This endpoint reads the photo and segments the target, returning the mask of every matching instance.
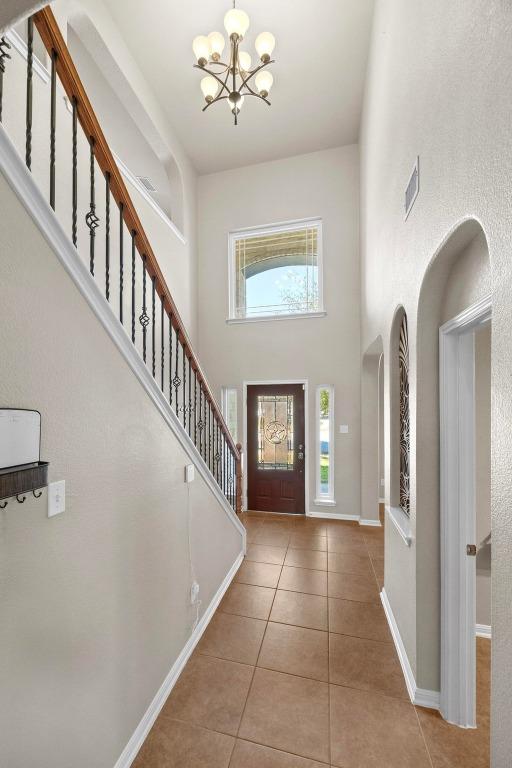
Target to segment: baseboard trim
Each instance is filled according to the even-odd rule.
[[[350,521],[359,521],[360,517],[357,515],[350,515],[337,513],[333,513],[317,511],[311,511],[311,510],[306,513],[306,517],[311,517],[325,519],[343,520]]]
[[[484,638],[491,639],[491,625],[476,624],[476,636],[479,637]]]
[[[438,691],[433,691],[426,689],[421,689],[417,687],[413,671],[410,664],[399,630],[398,626],[386,593],[385,588],[383,588],[380,594],[381,600],[402,669],[408,693],[412,703],[416,705],[434,709],[439,709],[440,703],[440,695]]]
[[[245,553],[241,552],[233,564],[189,639],[179,655],[134,732],[125,748],[113,768],[128,768],[132,765],[148,734],[179,677],[189,658],[207,627],[222,598],[230,585],[244,557]]]
[[[366,519],[360,518],[359,521],[359,525],[369,526],[376,527],[382,527],[380,520],[370,519]]]

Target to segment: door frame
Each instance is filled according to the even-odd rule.
[[[440,709],[443,716],[448,722],[467,728],[476,728],[476,558],[466,555],[466,544],[476,543],[475,478],[475,431],[474,332],[477,328],[490,322],[492,315],[491,297],[487,296],[441,326],[439,331],[440,417],[440,520],[441,580],[441,668]]]
[[[304,384],[305,441],[306,467],[305,471],[304,488],[305,497],[304,501],[305,517],[309,514],[308,508],[309,502],[309,476],[310,472],[309,455],[309,419],[308,396],[308,379],[279,379],[275,380],[251,380],[243,381],[243,433],[242,437],[243,457],[243,508],[247,510],[248,492],[248,472],[246,471],[247,449],[247,390],[248,386],[272,385],[291,385]]]

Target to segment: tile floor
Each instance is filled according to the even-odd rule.
[[[247,555],[210,624],[184,670],[133,765],[137,768],[376,768],[489,768],[489,691],[490,641],[478,640],[478,728],[469,732],[446,724],[436,712],[411,705],[378,594],[383,582],[383,530],[345,522],[245,513],[241,516],[248,532]]]

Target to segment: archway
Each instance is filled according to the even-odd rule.
[[[416,351],[416,412],[415,416],[416,452],[416,547],[418,668],[417,674],[422,686],[431,690],[441,690],[441,706],[443,707],[443,687],[446,683],[446,664],[461,666],[462,662],[455,638],[450,639],[452,654],[449,661],[442,656],[440,639],[443,635],[442,596],[446,585],[441,580],[441,552],[444,544],[441,540],[440,413],[439,361],[439,329],[447,320],[456,316],[490,293],[490,270],[487,242],[480,224],[473,218],[461,223],[451,232],[435,255],[423,279],[418,305]],[[471,717],[448,715],[448,719],[462,725],[471,725]],[[461,688],[457,695],[464,695]]]

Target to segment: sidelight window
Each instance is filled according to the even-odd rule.
[[[316,407],[317,453],[317,464],[316,501],[320,503],[334,503],[334,388],[330,386],[317,386]]]
[[[323,312],[321,262],[321,220],[307,220],[256,230],[247,230],[230,234],[230,319],[248,319],[317,314]]]

